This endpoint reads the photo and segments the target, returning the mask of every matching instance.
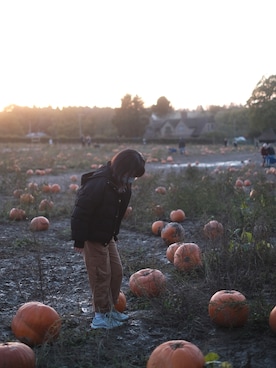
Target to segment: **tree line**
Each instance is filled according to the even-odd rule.
[[[152,113],[162,117],[174,109],[166,97],[162,96],[158,99],[156,104],[145,109],[143,100],[138,96],[133,96],[126,94],[121,100],[120,108],[76,107],[54,108],[50,107],[42,108],[35,107],[31,108],[14,105],[7,106],[0,114],[0,134],[1,138],[24,137],[29,133],[43,132],[55,141],[64,138],[79,138],[83,136],[89,136],[95,138],[142,138],[144,134]],[[257,136],[263,131],[270,128],[275,128],[276,114],[276,74],[267,78],[263,77],[257,84],[247,102],[244,106],[231,104],[230,106],[209,106],[205,111],[213,114],[215,122],[215,134],[222,136],[235,136],[242,135],[253,138]],[[198,109],[204,114],[204,110],[200,105]]]

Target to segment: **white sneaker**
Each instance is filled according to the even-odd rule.
[[[111,317],[109,313],[105,313],[107,314],[101,314],[100,316],[94,317],[91,324],[91,328],[96,329],[102,328],[105,329],[111,329],[122,326],[123,324],[123,323],[119,321],[112,318]]]
[[[112,310],[114,311],[109,312],[110,317],[114,320],[121,322],[127,321],[129,318],[129,316],[116,310]]]

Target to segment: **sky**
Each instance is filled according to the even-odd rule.
[[[275,21],[275,0],[105,0],[6,0],[0,2],[0,110],[9,105],[62,108],[67,106],[120,107],[122,98],[127,94],[141,97],[146,108],[156,104],[159,97],[166,96],[174,109],[194,109],[198,106],[245,104],[261,78],[276,74]]]

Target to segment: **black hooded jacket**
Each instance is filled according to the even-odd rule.
[[[78,191],[71,217],[71,232],[72,238],[75,242],[75,246],[79,248],[83,247],[86,240],[98,242],[107,245],[114,236],[116,241],[120,228],[121,222],[129,203],[131,195],[130,185],[124,192],[119,192],[112,176],[110,161],[107,165],[102,167],[94,172],[82,175],[81,181],[81,185]]]

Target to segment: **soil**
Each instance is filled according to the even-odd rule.
[[[193,342],[206,354],[212,351],[216,352],[222,361],[228,361],[236,368],[276,368],[276,338],[267,327],[251,324],[244,328],[226,330],[215,326],[210,322],[207,313],[196,320],[190,321],[186,318],[189,313],[183,309],[185,319],[181,319],[181,309],[176,317],[167,309],[161,308],[158,301],[137,300],[129,291],[128,280],[131,272],[126,263],[126,257],[130,256],[136,258],[138,264],[142,264],[146,267],[150,248],[150,255],[166,266],[167,261],[164,255],[165,247],[160,244],[160,239],[150,234],[139,234],[122,227],[118,246],[123,255],[122,259],[125,271],[122,289],[127,297],[127,312],[131,318],[122,327],[108,331],[91,331],[89,326],[92,318],[91,297],[82,256],[74,252],[70,238],[70,225],[69,218],[52,221],[48,232],[30,233],[28,221],[17,222],[3,221],[0,225],[0,256],[1,260],[0,297],[0,332],[2,341],[15,341],[10,326],[12,317],[22,303],[33,300],[41,301],[54,307],[63,318],[63,328],[59,339],[53,346],[36,348],[39,367],[129,367],[145,367],[148,356],[156,346],[167,340],[182,339]],[[246,160],[260,162],[260,153],[254,152],[249,155],[245,153],[223,157],[224,162],[236,160],[242,163]],[[221,155],[200,156],[200,162],[222,162]],[[195,162],[197,157],[183,157],[177,156],[177,163]],[[187,230],[192,232],[196,224],[186,223]],[[195,288],[191,284],[187,295]],[[48,353],[49,358],[46,366],[45,357]],[[62,185],[64,178],[63,174],[59,181]],[[187,309],[189,305],[187,296]]]

